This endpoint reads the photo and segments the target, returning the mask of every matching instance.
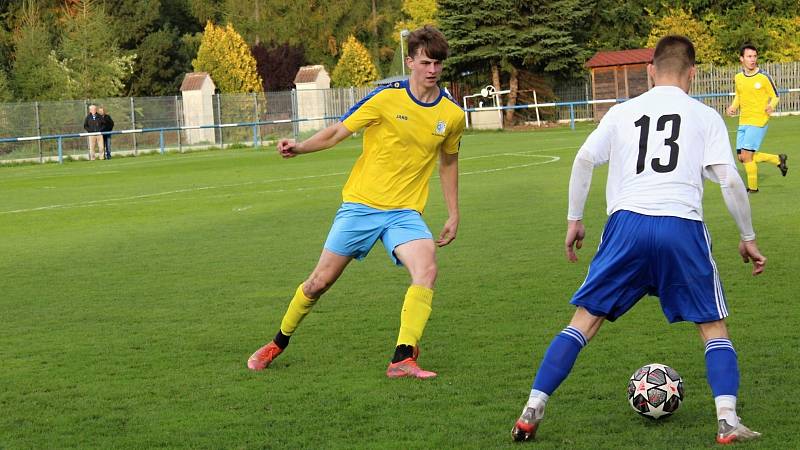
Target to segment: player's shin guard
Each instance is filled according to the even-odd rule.
[[[397,342],[397,346],[403,345],[416,346],[421,338],[426,324],[430,315],[433,295],[433,290],[419,285],[411,285],[407,291],[402,308],[400,330]]]
[[[736,414],[736,398],[739,386],[739,373],[737,355],[730,340],[725,338],[709,339],[706,343],[705,355],[707,370],[707,378],[715,400],[718,418],[726,420],[730,426],[738,426],[738,418]]]
[[[587,339],[579,329],[569,326],[555,336],[546,352],[535,377],[532,387],[533,390],[542,392],[550,396],[566,378],[569,374],[581,350],[587,343]]]
[[[766,162],[770,163],[777,166],[780,162],[779,156],[774,154],[764,153],[759,151],[754,153],[753,157],[753,161],[757,163]]]
[[[750,190],[758,190],[758,170],[757,163],[754,161],[743,163],[747,177],[747,185]]]
[[[303,291],[303,283],[297,289],[282,320],[280,327],[280,332],[287,336],[291,336],[296,329],[317,301],[319,299],[312,299],[307,297]]]

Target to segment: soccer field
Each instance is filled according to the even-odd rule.
[[[340,198],[340,190],[360,149],[360,138],[349,139],[333,150],[283,161],[272,148],[217,151],[0,168],[0,448],[511,448],[510,431],[527,398],[535,368],[549,342],[571,318],[570,296],[583,280],[605,220],[605,167],[596,170],[586,212],[587,239],[577,264],[568,264],[563,255],[568,179],[574,154],[592,127],[581,124],[575,132],[565,128],[529,132],[471,133],[463,138],[460,167],[461,221],[457,241],[438,251],[439,273],[432,314],[422,342],[421,366],[440,373],[436,380],[389,380],[383,375],[394,347],[408,274],[392,264],[379,244],[364,261],[353,263],[300,327],[287,351],[264,373],[246,370],[247,356],[273,337],[294,289],[314,267]],[[667,324],[654,297],[647,297],[627,315],[604,328],[579,357],[572,374],[552,398],[532,448],[713,448],[716,414],[706,380],[702,343],[692,324]],[[800,220],[795,196],[800,190],[800,117],[773,118],[762,150],[789,155],[790,174],[784,179],[776,168],[760,164],[760,193],[750,197],[759,244],[768,261],[765,275],[753,278],[737,254],[738,233],[715,184],[707,184],[705,212],[731,313],[728,323],[742,370],[739,412],[747,425],[764,434],[758,448],[798,448],[797,407],[788,393],[799,383],[796,291],[790,285],[799,268]],[[627,405],[626,384],[633,370],[652,361],[673,366],[684,378],[686,399],[675,416],[658,422],[641,418]],[[438,179],[434,179],[425,218],[437,236],[446,216]]]

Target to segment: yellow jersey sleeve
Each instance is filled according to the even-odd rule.
[[[376,97],[385,88],[381,87],[374,90],[357,103],[342,119],[343,125],[351,132],[356,132],[362,128],[381,123],[381,114],[380,101]]]

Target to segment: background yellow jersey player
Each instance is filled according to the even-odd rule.
[[[464,113],[447,92],[438,86],[443,60],[448,56],[448,45],[443,35],[434,28],[427,26],[411,33],[408,38],[409,57],[404,61],[411,71],[409,80],[376,89],[352,108],[340,121],[300,143],[285,138],[278,143],[278,151],[285,159],[329,148],[364,127],[363,152],[356,162],[342,192],[343,202],[335,218],[317,265],[307,280],[297,288],[274,339],[254,353],[248,360],[248,368],[262,371],[285,349],[297,327],[324,292],[332,286],[352,259],[364,258],[377,241],[381,240],[394,264],[405,266],[411,277],[411,285],[406,292],[400,319],[400,330],[394,356],[386,371],[388,377],[433,378],[437,373],[423,370],[417,364],[418,344],[430,314],[437,269],[434,248],[449,244],[456,236],[459,220],[458,199],[458,154],[465,121]],[[442,188],[449,215],[436,242],[421,216],[428,197],[428,184],[438,156]]]
[[[786,154],[775,155],[758,151],[768,128],[767,124],[771,113],[775,110],[779,100],[774,82],[768,74],[758,68],[757,61],[757,49],[751,44],[744,44],[740,50],[740,61],[742,65],[742,72],[735,74],[735,97],[727,111],[730,116],[734,115],[737,109],[740,109],[739,126],[737,132],[736,148],[739,159],[743,164],[747,175],[747,191],[751,193],[758,193],[758,170],[757,163],[766,162],[776,165],[785,177],[788,170]]]

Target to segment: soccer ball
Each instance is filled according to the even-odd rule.
[[[684,397],[683,381],[678,373],[670,367],[662,364],[652,363],[639,368],[630,378],[627,389],[628,400],[632,408],[640,414],[648,418],[657,419],[673,414],[679,407]]]

